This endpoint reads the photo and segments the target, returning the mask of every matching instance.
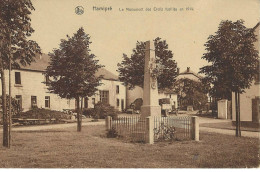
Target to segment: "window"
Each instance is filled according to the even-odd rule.
[[[119,94],[119,85],[117,85],[116,88],[116,94]]]
[[[109,104],[109,91],[100,91],[100,102],[102,102],[108,104]]]
[[[20,72],[15,72],[15,84],[21,84],[21,76]]]
[[[95,98],[92,98],[92,104],[95,105]]]
[[[50,96],[45,96],[45,108],[50,108]]]
[[[50,81],[49,76],[45,75],[45,80],[46,86],[49,86],[50,85]]]
[[[120,101],[121,100],[117,99],[117,107],[121,106],[120,105]]]
[[[16,100],[19,106],[18,105],[20,111],[21,109],[22,111],[22,96],[20,95],[16,95]]]
[[[37,97],[35,96],[31,96],[31,106],[32,108],[37,107]]]
[[[84,100],[84,108],[88,108],[88,97],[85,97]]]

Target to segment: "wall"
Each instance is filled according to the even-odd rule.
[[[223,119],[227,119],[228,107],[228,101],[225,99],[221,100],[219,100],[218,103],[218,118]]]
[[[259,83],[255,83],[253,80],[252,86],[248,89],[245,90],[245,92],[246,93],[240,94],[240,120],[243,121],[252,121],[252,99],[253,99],[260,95],[260,90],[259,92],[260,87]],[[233,92],[232,95],[232,120],[235,121],[236,119],[235,99],[235,95]]]
[[[126,103],[127,108],[129,108],[131,103],[132,103],[138,98],[143,98],[143,89],[141,87],[137,86],[133,89],[131,90],[130,90],[127,88],[126,92],[127,90],[126,98],[127,96],[127,105]]]
[[[259,81],[257,84],[254,80],[252,83],[252,85],[250,88],[245,90],[245,93],[241,94],[240,97],[240,120],[243,121],[252,121],[252,99],[253,99],[260,96],[259,93],[260,85]],[[260,36],[259,31],[260,33],[260,29],[259,24],[257,28],[255,28],[255,32],[254,32],[257,37],[257,41],[254,44],[255,47],[259,54],[259,48],[260,48],[259,44]],[[232,120],[235,121],[236,119],[235,99],[235,95],[233,92],[232,95]]]
[[[24,111],[28,111],[31,107],[31,96],[37,96],[37,106],[40,108],[45,108],[45,96],[50,96],[50,109],[55,110],[61,111],[64,109],[75,109],[75,99],[70,99],[72,100],[61,98],[55,94],[49,93],[48,87],[43,82],[45,81],[45,77],[42,72],[25,70],[12,70],[11,76],[12,80],[12,97],[15,97],[17,95],[22,95],[22,107]],[[113,106],[119,110],[121,110],[122,106],[125,108],[126,106],[126,90],[125,86],[120,83],[122,82],[116,81],[106,80],[102,80],[102,85],[97,88],[100,90],[109,90],[109,102],[111,106]],[[92,98],[95,98],[95,103],[100,102],[99,90],[97,93],[88,99],[88,108],[94,108],[94,104],[92,104]],[[15,85],[15,72],[21,72],[21,85]],[[9,91],[9,75],[8,71],[5,71],[6,84],[7,95]],[[119,94],[116,93],[116,85],[119,85]],[[118,108],[116,103],[117,99],[120,99]],[[123,100],[123,106],[121,100]],[[83,108],[84,106],[84,100],[83,102]],[[2,88],[0,83],[1,90]]]
[[[121,111],[123,105],[124,110],[126,107],[126,88],[122,83],[118,81],[108,80],[102,80],[102,85],[97,88],[100,90],[104,90],[109,91],[109,104],[117,109]],[[117,84],[119,87],[119,94],[116,93],[116,88]],[[117,106],[117,99],[119,99],[119,106]],[[122,105],[122,99],[124,103]]]
[[[37,96],[37,106],[40,108],[45,108],[45,96],[50,96],[50,109],[55,110],[61,111],[64,109],[74,109],[75,107],[75,102],[72,98],[72,100],[64,99],[60,98],[59,96],[55,94],[49,93],[48,88],[43,82],[45,81],[45,77],[42,73],[42,72],[33,71],[21,70],[12,70],[11,76],[12,82],[11,80],[12,92],[12,97],[14,97],[17,95],[22,95],[22,108],[26,111],[30,109],[31,109],[31,96]],[[15,72],[20,72],[21,76],[21,84],[19,85],[15,85]],[[5,71],[6,85],[7,95],[9,92],[9,75],[8,71]],[[2,90],[2,84],[0,87]]]

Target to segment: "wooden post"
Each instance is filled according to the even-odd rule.
[[[146,139],[146,143],[150,144],[154,144],[154,116],[150,116],[145,118],[146,120],[145,119],[146,125],[146,136],[147,134]]]
[[[12,97],[11,94],[12,96],[11,91],[11,69],[12,71],[11,66],[11,60],[12,56],[11,52],[11,48],[10,47],[9,58],[9,123],[8,121],[9,125],[8,138],[8,148],[10,148],[11,142],[11,135],[12,119],[12,100],[11,102]]]
[[[240,114],[240,94],[238,91],[238,136],[241,137],[241,129],[240,126],[241,128]]]
[[[106,121],[106,128],[107,130],[111,130],[112,128],[112,117],[111,116],[107,116],[106,119],[105,123]]]
[[[191,118],[191,136],[192,140],[199,141],[199,117],[195,116],[194,116],[192,117]]]
[[[8,131],[8,122],[7,107],[6,92],[5,75],[4,66],[4,62],[2,56],[2,54],[0,54],[1,66],[1,76],[2,92],[2,102],[3,118],[3,145],[4,147],[8,147],[9,142],[8,144],[9,139],[8,136],[9,136]],[[2,47],[2,41],[0,41],[1,44],[0,44]]]
[[[235,102],[236,116],[236,137],[238,137],[239,136],[238,131],[238,126],[239,128],[238,124],[239,126],[238,121],[238,94],[239,93],[235,92]]]

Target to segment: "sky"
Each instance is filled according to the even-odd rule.
[[[251,28],[255,26],[259,21],[260,7],[260,0],[31,0],[36,10],[32,12],[31,19],[31,24],[35,31],[30,39],[37,41],[41,48],[43,53],[49,53],[55,48],[59,48],[60,40],[65,39],[67,34],[71,36],[81,27],[90,35],[92,44],[90,46],[91,52],[96,55],[102,65],[112,73],[117,74],[117,64],[121,62],[124,53],[130,56],[138,41],[154,40],[158,36],[167,42],[174,55],[173,59],[176,61],[181,73],[188,67],[195,72],[198,72],[200,67],[207,65],[207,61],[201,58],[205,52],[205,44],[209,35],[215,34],[221,21],[226,20],[236,21],[243,18],[246,27]],[[81,15],[77,15],[74,9],[78,6],[82,6],[85,12]],[[111,11],[93,10],[93,7],[112,7]],[[126,11],[126,8],[143,8],[143,11]],[[176,8],[178,11],[166,11],[165,8]],[[148,7],[152,11],[145,11]],[[158,10],[163,8],[163,12]],[[188,8],[194,10],[185,10]]]

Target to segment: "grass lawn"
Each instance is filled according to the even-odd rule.
[[[171,143],[163,142],[152,145],[147,145],[140,143],[130,143],[123,140],[108,138],[104,137],[105,133],[105,126],[84,126],[81,133],[76,132],[76,128],[68,128],[63,130],[12,132],[13,142],[10,150],[0,146],[0,167],[3,168],[182,168],[189,167],[193,168],[200,167],[224,168],[239,167],[259,167],[259,144],[258,139],[245,137],[239,138],[221,134],[201,133],[201,142],[189,141],[175,141]],[[1,143],[2,145],[2,131],[0,134]]]

